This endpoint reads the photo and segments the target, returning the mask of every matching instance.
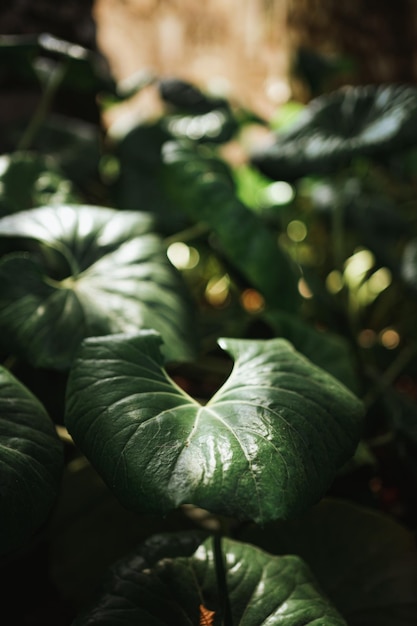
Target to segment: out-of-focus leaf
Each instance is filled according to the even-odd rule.
[[[272,144],[254,154],[251,161],[266,175],[276,180],[292,180],[314,173],[323,174],[336,171],[350,162],[353,157],[361,155],[376,157],[405,149],[417,143],[417,87],[391,85],[375,86],[366,86],[344,88],[312,100],[300,115],[294,125],[285,132],[276,136]]]
[[[185,288],[179,275],[169,262],[162,242],[152,229],[152,222],[147,215],[137,212],[124,212],[100,207],[70,205],[54,207],[43,207],[9,216],[0,220],[0,235],[4,240],[19,238],[29,243],[30,254],[22,252],[6,255],[0,263],[0,322],[10,349],[20,354],[32,364],[39,367],[68,368],[80,342],[85,336],[134,332],[141,328],[156,328],[165,339],[167,358],[183,360],[191,357],[194,325]],[[16,245],[18,250],[25,250],[23,243],[18,241]]]
[[[350,344],[342,337],[333,333],[318,330],[300,320],[281,312],[273,311],[267,311],[264,315],[265,319],[272,327],[278,336],[282,336],[293,344],[296,350],[303,354],[316,365],[323,369],[339,380],[355,394],[360,394],[360,385],[355,365],[354,356]]]
[[[301,300],[297,288],[298,271],[288,256],[279,246],[276,238],[256,215],[238,200],[233,182],[226,167],[218,160],[208,156],[202,151],[174,142],[164,144],[163,155],[166,168],[165,179],[168,193],[181,209],[194,221],[208,224],[218,238],[222,252],[227,258],[263,295],[270,305],[288,311],[296,311]]]
[[[21,36],[9,35],[0,35],[0,80],[3,85],[11,80],[16,81],[21,81],[30,85],[35,85],[39,86],[39,80],[34,67],[33,62],[38,49],[37,37],[32,35]]]
[[[165,102],[180,111],[196,114],[204,114],[216,109],[223,108],[228,106],[227,101],[223,99],[210,97],[193,84],[183,80],[174,78],[167,78],[159,80],[159,91],[162,98]]]
[[[215,554],[211,539],[206,539],[192,555],[188,555],[189,545],[181,546],[177,536],[157,536],[160,546],[165,545],[166,555],[160,550],[161,560],[151,563],[142,557],[141,551],[114,567],[100,595],[93,606],[76,620],[74,626],[88,626],[96,623],[105,624],[114,624],[116,620],[120,626],[130,626],[137,623],[145,625],[162,626],[175,624],[181,626],[202,623],[202,609],[212,610],[215,624],[222,623],[224,602],[219,596],[216,574]],[[318,588],[311,573],[302,560],[294,556],[274,557],[254,547],[226,539],[222,545],[232,622],[237,626],[266,626],[270,624],[281,624],[285,626],[312,626],[319,624],[330,626],[347,626],[345,622]],[[176,558],[172,556],[171,542],[179,553]]]
[[[84,342],[70,374],[68,386],[66,424],[75,441],[125,506],[139,512],[164,513],[185,503],[193,504],[213,512],[259,522],[288,517],[317,501],[327,489],[339,467],[353,454],[359,439],[362,411],[361,403],[339,382],[296,352],[289,343],[281,339],[262,341],[223,339],[220,343],[235,359],[235,367],[229,378],[204,407],[176,386],[163,369],[163,360],[159,349],[160,337],[152,332],[143,332],[135,336],[113,336],[89,339]]]
[[[306,82],[310,90],[311,96],[316,97],[329,90],[332,81],[338,81],[340,85],[342,78],[345,78],[344,85],[348,82],[345,75],[351,73],[356,68],[353,59],[334,55],[326,55],[318,53],[311,49],[301,46],[297,50],[293,66],[293,72]]]
[[[372,510],[347,502],[329,499],[322,502],[298,519],[290,522],[271,524],[261,529],[254,528],[244,532],[240,538],[255,544],[275,554],[297,554],[308,564],[320,585],[350,626],[414,626],[417,614],[417,550],[413,535],[389,517]]]
[[[35,207],[47,204],[52,205],[78,201],[77,196],[71,182],[64,178],[60,170],[53,159],[33,153],[32,154],[15,152],[11,155],[0,155],[0,217]]]
[[[112,187],[112,192],[116,205],[124,209],[146,211],[154,216],[157,228],[165,234],[171,234],[185,228],[189,222],[165,191],[162,182],[162,158],[161,153],[162,145],[170,138],[170,134],[160,121],[156,122],[139,124],[122,136],[111,136],[110,140],[114,141],[113,153],[118,160],[119,166],[119,174]]]
[[[417,292],[417,239],[413,237],[409,242],[404,249],[401,267],[401,274],[403,279],[408,286],[415,292]]]
[[[67,177],[78,187],[82,189],[88,188],[98,177],[98,165],[101,154],[100,137],[100,131],[96,125],[80,120],[57,115],[50,115],[42,126],[34,141],[34,149],[53,158]]]
[[[61,87],[78,92],[89,93],[95,93],[102,90],[115,91],[115,85],[110,73],[105,59],[98,53],[78,45],[56,37],[48,33],[43,33],[36,36],[18,35],[3,35],[0,39],[0,58],[3,71],[11,77],[16,73],[15,77],[30,85],[43,76],[42,59],[66,64],[66,70]]]
[[[177,139],[186,139],[197,142],[206,143],[224,143],[231,140],[237,130],[238,126],[236,121],[228,108],[220,108],[198,115],[171,115],[164,118],[163,122],[172,136]]]
[[[0,366],[0,548],[0,553],[6,553],[21,546],[45,521],[55,500],[60,482],[63,463],[63,451],[54,427],[43,406],[10,372]]]
[[[340,183],[336,183],[330,180],[322,180],[313,184],[310,197],[315,211],[331,219],[335,211],[342,211],[344,228],[354,232],[358,242],[373,252],[379,265],[385,265],[397,274],[399,273],[399,243],[408,238],[410,231],[410,223],[401,212],[393,199],[388,198],[381,193],[370,192],[363,186],[358,178],[349,178]]]

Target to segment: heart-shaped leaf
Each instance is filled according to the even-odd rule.
[[[223,600],[220,596],[217,583],[215,551],[211,539],[206,539],[191,556],[186,555],[188,545],[181,546],[175,536],[158,538],[161,548],[164,542],[168,557],[157,561],[144,558],[141,551],[114,567],[101,595],[90,609],[76,620],[74,626],[87,626],[98,623],[105,625],[117,623],[121,626],[129,626],[140,623],[144,626],[189,626],[193,624],[223,624]],[[275,557],[257,548],[227,539],[223,541],[223,556],[232,623],[236,626],[265,626],[275,624],[286,626],[347,626],[345,621],[322,594],[306,564],[296,556]],[[171,542],[183,555],[172,558]],[[210,616],[210,621],[203,621],[203,615]],[[141,550],[147,552],[146,545]]]
[[[4,257],[0,264],[0,322],[8,340],[9,349],[19,353],[35,366],[67,369],[80,342],[86,336],[122,332],[134,332],[141,328],[155,328],[165,338],[168,359],[190,358],[193,325],[183,284],[178,274],[169,262],[160,238],[151,230],[152,223],[149,216],[135,212],[123,212],[99,207],[83,206],[41,207],[0,219],[0,236],[9,239],[18,237],[30,242],[26,246],[32,254],[12,254]],[[20,242],[16,249],[24,249],[24,243]]]
[[[290,522],[270,524],[261,529],[255,528],[245,531],[240,538],[251,542],[275,554],[297,554],[308,564],[322,588],[351,626],[414,626],[417,616],[417,552],[415,539],[411,533],[389,517],[375,511],[345,501],[328,499],[323,501],[300,518]]]
[[[264,174],[278,180],[293,180],[308,174],[332,172],[349,163],[352,157],[360,155],[377,156],[401,150],[415,144],[417,139],[417,89],[413,87],[394,85],[374,86],[370,85],[341,89],[313,100],[303,111],[289,130],[277,136],[273,144],[253,155],[252,161]]]
[[[18,547],[45,521],[57,494],[63,465],[63,450],[52,423],[41,403],[7,370],[0,366],[0,553],[5,553]]]
[[[361,404],[344,386],[296,352],[289,343],[281,339],[262,341],[223,339],[220,344],[237,360],[230,378],[204,407],[176,386],[163,369],[163,360],[159,349],[160,337],[154,332],[143,332],[135,336],[114,336],[91,338],[84,342],[71,372],[68,385],[66,423],[73,438],[126,507],[142,512],[165,512],[184,503],[190,503],[214,512],[260,522],[290,516],[316,502],[329,486],[337,470],[353,453],[358,442],[362,410]]]

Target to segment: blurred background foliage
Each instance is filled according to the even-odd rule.
[[[364,399],[367,411],[363,440],[354,459],[334,482],[331,493],[388,513],[414,531],[417,527],[417,306],[417,149],[412,145],[381,155],[355,154],[339,167],[282,177],[266,176],[249,157],[254,151],[268,149],[278,135],[299,121],[312,99],[347,85],[415,84],[415,3],[318,0],[219,2],[213,0],[197,8],[193,2],[143,0],[51,3],[5,2],[0,9],[0,216],[44,204],[79,202],[152,212],[166,244],[168,256],[189,286],[199,316],[201,357],[197,363],[173,367],[171,374],[190,394],[207,399],[227,375],[231,365],[215,348],[218,335],[263,338],[284,336],[319,365],[327,368]],[[9,583],[33,587],[33,576],[40,581],[21,623],[68,624],[74,606],[81,606],[106,566],[155,529],[154,519],[141,526],[112,499],[93,471],[68,443],[68,462],[61,498],[48,527],[10,572]],[[40,396],[57,425],[62,424],[62,393],[66,376],[17,364],[17,375]],[[194,523],[182,512],[167,522],[172,529]],[[43,565],[44,578],[33,574],[33,558]],[[279,242],[279,260],[271,258]],[[75,546],[90,546],[82,555]],[[51,379],[58,393],[49,394]]]

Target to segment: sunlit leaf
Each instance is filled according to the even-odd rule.
[[[313,173],[325,173],[332,172],[349,163],[352,158],[359,155],[376,156],[387,154],[404,149],[415,144],[417,140],[417,88],[408,86],[390,85],[375,86],[371,85],[340,89],[312,100],[299,116],[293,126],[281,134],[277,135],[272,143],[253,155],[252,161],[264,174],[278,180],[292,180]]]
[[[353,453],[358,442],[362,412],[361,403],[340,383],[296,352],[287,341],[279,339],[264,341],[223,339],[220,344],[235,358],[235,367],[230,377],[206,405],[202,406],[178,387],[164,371],[159,336],[149,331],[132,337],[116,336],[88,339],[82,346],[69,377],[66,423],[75,441],[126,507],[141,512],[164,513],[184,503],[190,503],[218,513],[261,522],[290,516],[316,502],[328,488],[338,469]]]
[[[136,212],[123,212],[105,208],[86,206],[61,206],[57,207],[43,207],[4,218],[0,222],[0,235],[4,238],[20,238],[15,248],[30,251],[6,255],[0,263],[0,320],[9,348],[36,366],[67,369],[80,342],[86,336],[121,332],[130,333],[142,328],[155,328],[165,338],[168,358],[173,359],[189,358],[192,354],[193,324],[184,287],[177,273],[168,261],[162,242],[152,230],[152,224],[149,216]]]
[[[169,195],[192,220],[208,224],[217,237],[222,253],[262,294],[270,305],[288,311],[296,311],[299,305],[300,297],[297,288],[298,270],[286,254],[279,246],[276,237],[259,218],[237,198],[233,180],[225,164],[206,153],[180,143],[167,142],[162,150],[166,168],[165,181]]]

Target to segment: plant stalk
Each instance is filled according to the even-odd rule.
[[[215,564],[216,575],[218,592],[221,608],[222,622],[222,626],[233,626],[233,621],[227,584],[226,577],[226,573],[223,556],[222,545],[222,535],[216,532],[213,536],[213,549]]]
[[[19,142],[16,149],[18,151],[26,151],[30,149],[40,129],[49,110],[54,97],[61,83],[67,68],[67,63],[60,63],[52,71],[47,81],[39,103],[29,124]]]

